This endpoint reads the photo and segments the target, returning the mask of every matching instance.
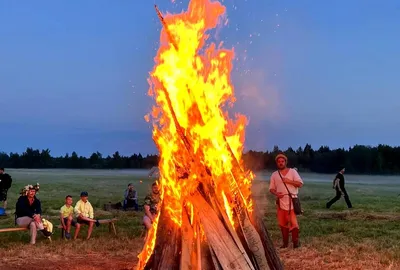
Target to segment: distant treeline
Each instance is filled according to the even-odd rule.
[[[268,169],[275,169],[275,163],[274,159],[277,153],[284,152],[288,158],[290,167],[297,167],[299,171],[308,171],[320,173],[336,173],[342,168],[346,168],[346,173],[359,174],[400,174],[400,147],[393,147],[386,145],[379,145],[375,147],[360,145],[356,145],[347,149],[342,148],[336,149],[331,149],[326,146],[321,146],[318,150],[314,150],[308,143],[304,148],[300,147],[296,150],[289,148],[286,150],[280,150],[276,145],[272,152],[262,152],[250,151],[244,155],[244,161],[247,166],[253,170]]]
[[[275,146],[273,150],[264,152],[250,151],[243,155],[244,162],[246,167],[255,171],[266,169],[272,170],[276,168],[274,158],[278,153],[283,152],[288,156],[290,167],[297,167],[299,171],[309,171],[321,173],[334,173],[345,167],[347,173],[362,174],[400,174],[400,147],[393,147],[386,145],[380,145],[376,147],[357,145],[348,149],[331,149],[326,146],[322,146],[318,150],[314,150],[308,143],[304,148],[300,147],[296,150],[289,148],[286,150],[282,150]],[[49,149],[43,150],[35,150],[31,148],[27,148],[25,152],[21,154],[0,152],[0,167],[11,168],[74,168],[81,169],[85,168],[102,169],[131,169],[150,168],[158,164],[158,155],[148,155],[144,157],[140,154],[134,154],[130,156],[121,156],[117,151],[111,156],[102,157],[104,156],[98,152],[92,154],[89,158],[80,156],[75,152],[58,157],[51,157]]]
[[[111,156],[104,157],[101,153],[97,152],[92,154],[89,158],[80,156],[74,151],[71,155],[67,154],[64,156],[56,157],[52,157],[49,149],[43,150],[28,148],[22,154],[14,153],[8,154],[0,151],[0,167],[11,168],[69,168],[82,169],[86,168],[101,169],[126,169],[133,168],[131,169],[150,168],[158,164],[158,155],[148,155],[144,157],[139,153],[128,156],[121,156],[118,151]]]

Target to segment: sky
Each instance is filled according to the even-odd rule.
[[[332,148],[347,147],[357,144],[375,145],[380,144],[398,145],[400,133],[400,1],[381,1],[328,1],[226,0],[222,2],[227,8],[228,25],[218,30],[217,41],[224,41],[225,47],[235,49],[236,59],[232,76],[237,101],[233,109],[247,116],[249,120],[246,130],[246,150],[271,150],[275,144],[282,148],[303,146],[309,142],[315,149],[324,144]],[[186,9],[189,1],[143,0],[27,1],[0,1],[0,151],[21,153],[28,147],[51,150],[51,155],[62,155],[75,151],[80,155],[89,156],[95,150],[107,155],[117,151],[126,156],[134,153],[151,154],[158,152],[151,137],[152,127],[143,119],[155,102],[147,95],[149,72],[153,69],[161,26],[154,9],[156,3],[162,12],[176,13]]]

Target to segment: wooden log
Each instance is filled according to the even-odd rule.
[[[202,267],[202,262],[201,257],[202,259],[201,241],[200,229],[200,225],[197,221],[197,217],[196,215],[194,226],[196,233],[196,256],[197,266],[197,270],[206,270],[206,268],[204,267]]]
[[[234,241],[250,267],[250,269],[255,270],[253,263],[247,253],[241,241],[240,240],[238,235],[231,223],[226,213],[219,203],[217,202],[215,202],[222,217],[224,221],[227,226],[226,227],[228,230]]]
[[[270,270],[283,270],[284,268],[282,263],[274,247],[274,244],[263,221],[257,206],[255,204],[254,207],[252,214],[250,216],[251,221],[258,233],[262,240],[262,244],[263,244],[265,250],[265,254],[267,257],[268,262]]]
[[[26,231],[29,229],[26,227],[17,227],[13,228],[4,228],[0,229],[0,233],[5,232],[11,232],[22,231]]]
[[[208,246],[210,253],[209,253],[212,260],[213,265],[215,270],[221,270],[223,269],[217,258],[217,257],[214,251],[211,246],[208,245]]]
[[[163,203],[161,208],[156,235],[156,242],[151,257],[144,267],[145,270],[174,270],[179,269],[181,246],[181,231],[180,227],[171,220],[166,209],[166,204]]]
[[[267,255],[263,244],[259,234],[257,230],[255,229],[248,216],[246,209],[241,209],[237,214],[240,221],[239,223],[243,232],[243,234],[249,247],[252,252],[257,263],[258,269],[266,269],[264,270],[270,269],[267,259]],[[235,208],[235,213],[237,210]]]
[[[185,208],[183,208],[182,215],[182,223],[181,227],[182,235],[182,247],[180,263],[180,269],[183,270],[194,270],[197,264],[196,257],[196,252],[194,244],[194,231],[192,225],[191,225]]]
[[[203,270],[222,270],[222,268],[216,258],[215,253],[212,253],[212,249],[207,241],[200,241],[200,237],[199,239],[201,255],[201,259],[200,263],[201,263],[200,269]]]
[[[240,270],[238,269],[248,270],[252,269],[251,267],[245,259],[243,255],[234,242],[215,212],[204,199],[199,192],[195,192],[191,197],[190,200],[195,210],[198,215],[209,244],[215,253],[218,260],[221,265],[222,269],[233,269]]]

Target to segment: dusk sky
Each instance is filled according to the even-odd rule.
[[[218,31],[219,41],[224,41],[227,48],[234,48],[238,60],[234,62],[233,82],[237,99],[235,110],[249,117],[246,139],[246,149],[261,150],[272,149],[273,145],[296,148],[310,142],[315,149],[322,145],[346,148],[355,144],[375,145],[379,144],[400,145],[400,1],[331,1],[225,0],[229,24]],[[63,155],[75,151],[80,155],[88,156],[97,150],[105,155],[118,151],[126,156],[135,153],[149,154],[158,152],[151,138],[152,128],[143,118],[150,111],[154,101],[146,95],[148,90],[147,77],[153,67],[158,45],[161,26],[154,9],[156,3],[162,12],[177,12],[187,8],[188,1],[146,0],[22,1],[0,1],[0,151],[21,153],[28,147],[50,149],[52,155]]]

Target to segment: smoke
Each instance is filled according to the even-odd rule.
[[[248,124],[246,127],[246,148],[255,150],[258,149],[265,149],[269,144],[273,143],[269,135],[269,131],[271,131],[272,127],[277,125],[286,119],[287,115],[284,109],[282,92],[280,92],[277,80],[274,80],[274,75],[263,69],[255,69],[246,73],[238,74],[233,74],[233,78],[235,87],[235,95],[237,99],[234,108],[235,112],[239,112],[247,116]]]
[[[254,121],[257,122],[265,120],[277,120],[282,117],[281,105],[281,101],[277,86],[272,82],[268,82],[268,75],[264,70],[258,69],[249,72],[243,75],[239,75],[239,79],[235,85],[235,89],[237,100],[236,107]]]

